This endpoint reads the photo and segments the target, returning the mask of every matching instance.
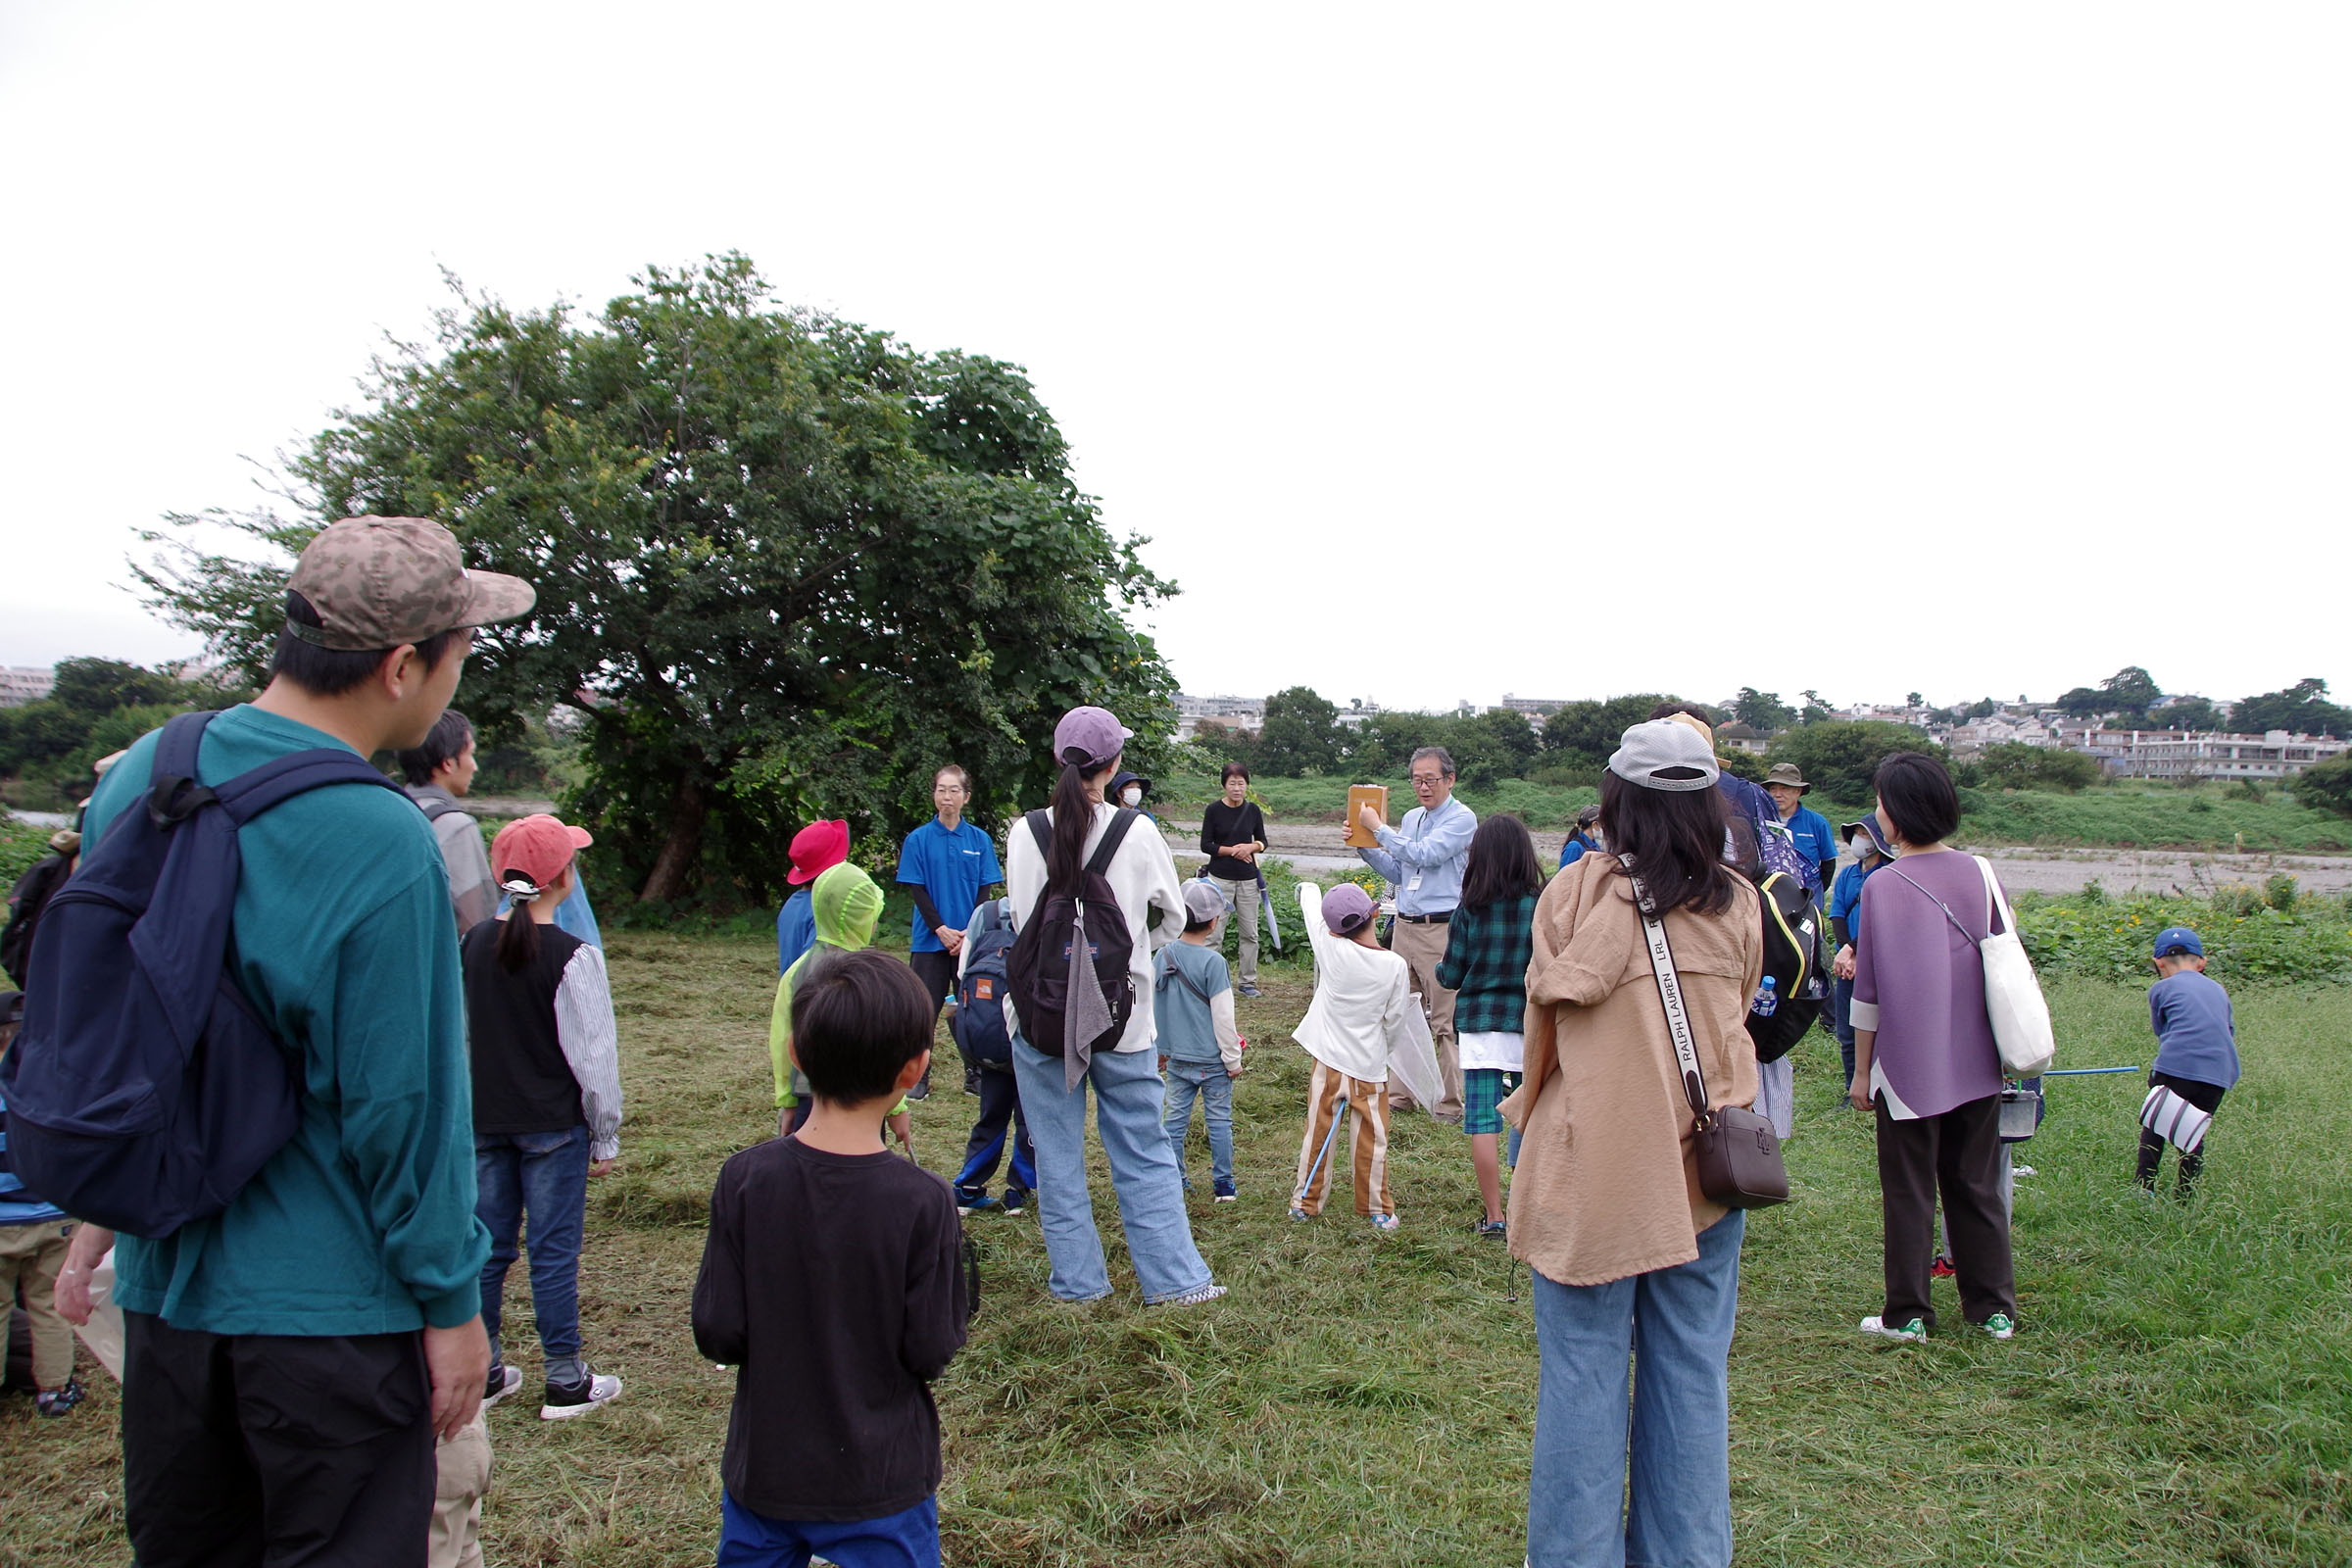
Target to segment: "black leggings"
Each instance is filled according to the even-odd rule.
[[[2152,1071],[2148,1079],[2151,1087],[2163,1085],[2209,1116],[2216,1112],[2227,1091],[2222,1086]],[[2140,1130],[2135,1179],[2143,1186],[2152,1189],[2167,1140],[2143,1125]],[[2178,1192],[2183,1197],[2188,1196],[2202,1167],[2202,1154],[2212,1136],[2209,1128],[2196,1152],[2182,1152],[2178,1159]]]

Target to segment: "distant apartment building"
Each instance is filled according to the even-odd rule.
[[[1569,699],[1534,699],[1520,698],[1506,691],[1499,706],[1503,709],[1535,716],[1546,717],[1568,705]]]
[[[2261,735],[2207,732],[2106,730],[2086,725],[2063,724],[2059,728],[2063,747],[2090,755],[2113,776],[2169,779],[2277,780],[2291,776],[2314,764],[2347,755],[2352,742],[2274,730]]]
[[[49,667],[20,666],[0,666],[0,707],[15,707],[44,700],[50,696],[54,688],[54,670]]]
[[[1176,700],[1179,721],[1176,734],[1179,741],[1195,739],[1205,720],[1211,729],[1258,730],[1264,725],[1264,697],[1243,697],[1227,695],[1198,696],[1179,692]]]
[[[2037,715],[2004,710],[1952,727],[1944,741],[1955,753],[1963,755],[2000,744],[2018,744],[2045,748],[2057,744],[2055,730]]]

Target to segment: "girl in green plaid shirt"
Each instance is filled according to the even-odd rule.
[[[1505,1235],[1497,1142],[1505,1126],[1497,1106],[1518,1082],[1522,1068],[1526,972],[1532,956],[1532,925],[1544,878],[1528,829],[1518,818],[1497,813],[1480,824],[1469,849],[1460,903],[1449,923],[1446,951],[1437,972],[1438,983],[1456,992],[1454,1018],[1463,1078],[1464,1119],[1485,1212],[1477,1234],[1500,1238]]]

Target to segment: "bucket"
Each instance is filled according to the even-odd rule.
[[[2041,1092],[2034,1089],[2008,1088],[2001,1091],[1998,1117],[1998,1137],[2003,1144],[2023,1143],[2034,1136],[2040,1118]]]

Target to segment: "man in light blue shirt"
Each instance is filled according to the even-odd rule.
[[[1360,826],[1379,840],[1378,847],[1357,847],[1361,858],[1396,886],[1396,919],[1392,930],[1391,949],[1407,962],[1411,988],[1423,998],[1442,1072],[1444,1096],[1434,1111],[1440,1118],[1458,1122],[1463,1112],[1459,1060],[1453,1025],[1454,993],[1437,984],[1436,971],[1446,953],[1450,918],[1458,904],[1469,848],[1477,827],[1476,813],[1452,796],[1456,766],[1443,747],[1423,747],[1413,753],[1409,775],[1419,805],[1406,812],[1398,828],[1388,827],[1368,806],[1359,810]],[[1397,1080],[1391,1078],[1391,1107],[1410,1110],[1415,1102]]]

